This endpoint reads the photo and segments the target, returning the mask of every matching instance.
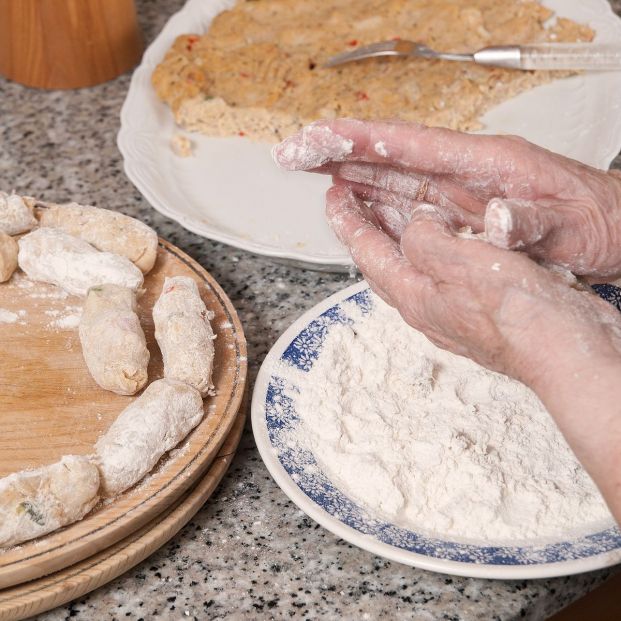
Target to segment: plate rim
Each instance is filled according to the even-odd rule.
[[[130,110],[133,99],[137,97],[140,82],[145,79],[150,83],[151,73],[160,60],[157,49],[168,35],[168,31],[175,29],[176,24],[199,10],[199,5],[203,4],[203,0],[188,0],[180,10],[171,15],[162,29],[148,46],[139,65],[132,75],[126,98],[123,103],[120,114],[121,125],[116,138],[117,146],[123,158],[123,168],[129,179],[155,210],[172,219],[194,234],[263,256],[300,265],[304,267],[342,272],[350,269],[353,264],[349,255],[344,249],[342,253],[321,255],[288,250],[236,236],[209,225],[199,225],[194,219],[168,207],[166,199],[161,199],[156,191],[141,182],[139,174],[134,169],[135,163],[130,157],[132,131],[130,127]],[[228,5],[234,4],[233,0],[211,0],[211,4],[218,4],[224,11]]]
[[[572,575],[609,567],[621,563],[621,548],[584,558],[529,565],[510,565],[471,563],[442,559],[408,551],[380,541],[345,524],[331,515],[307,496],[297,485],[281,464],[270,441],[266,421],[265,399],[272,375],[272,367],[299,333],[321,314],[350,297],[369,288],[368,282],[362,280],[331,295],[303,313],[281,334],[264,358],[255,381],[251,404],[251,422],[256,444],[263,462],[277,485],[297,507],[322,526],[337,536],[373,554],[410,566],[446,574],[473,578],[496,579],[539,579]]]
[[[146,80],[150,85],[150,75],[161,56],[157,51],[171,31],[175,31],[178,23],[193,16],[205,4],[204,0],[188,0],[184,6],[170,17],[163,28],[149,45],[144,54],[141,62],[132,75],[128,92],[122,107],[120,116],[121,126],[117,136],[117,145],[123,158],[123,167],[127,176],[155,210],[172,219],[191,232],[200,236],[233,246],[239,249],[298,266],[325,271],[347,272],[352,266],[351,258],[347,252],[335,254],[310,254],[296,249],[287,249],[235,235],[211,225],[203,223],[168,206],[169,201],[148,184],[143,182],[135,168],[135,162],[131,160],[132,137],[135,132],[130,126],[130,109],[139,91],[141,83]],[[619,22],[617,28],[621,33],[621,19],[615,14],[607,0],[588,0],[592,3],[595,12],[606,11]],[[618,147],[610,146],[608,152],[600,158],[602,163],[609,165],[618,154],[621,146],[621,120],[618,130]],[[233,0],[210,0],[209,4],[223,10],[231,4]]]

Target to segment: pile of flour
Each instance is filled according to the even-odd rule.
[[[355,321],[355,331],[348,324],[331,328],[320,357],[307,374],[282,365],[277,372],[301,387],[300,392],[289,391],[301,420],[291,439],[311,450],[323,471],[345,495],[368,509],[370,513],[410,529],[452,537],[480,540],[517,540],[534,537],[558,537],[597,522],[613,519],[595,486],[572,453],[535,393],[520,383],[485,369],[469,360],[438,349],[421,334],[406,325],[395,311],[375,297],[373,312],[363,317],[356,304],[346,304],[346,311]]]

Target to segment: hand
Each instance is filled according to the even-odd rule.
[[[432,206],[422,206],[415,210],[399,244],[381,230],[374,215],[349,187],[333,186],[327,194],[327,213],[331,224],[374,290],[388,303],[396,307],[407,322],[424,333],[432,342],[455,353],[470,357],[486,367],[515,377],[533,388],[553,416],[580,460],[599,486],[617,519],[621,521],[621,418],[617,395],[618,378],[621,374],[621,315],[610,305],[591,293],[572,288],[558,275],[534,263],[526,255],[499,249],[481,240],[458,238],[451,225],[451,219]]]
[[[485,231],[490,242],[501,248],[525,250],[530,256],[563,266],[575,273],[610,281],[621,274],[621,179],[616,174],[603,172],[550,152],[514,136],[483,136],[396,122],[366,122],[344,119],[314,123],[274,148],[274,157],[281,166],[290,169],[309,169],[333,176],[336,183],[348,185],[360,196],[372,202],[378,220],[392,236],[398,238],[406,225],[413,205],[425,202],[441,206],[463,225],[469,225],[476,231]]]
[[[621,359],[621,316],[613,307],[590,292],[573,289],[562,276],[537,265],[525,255],[499,249],[481,240],[460,238],[455,234],[452,219],[432,205],[423,205],[414,210],[399,244],[382,231],[375,216],[349,187],[333,186],[327,196],[328,219],[339,238],[349,249],[355,262],[376,292],[388,303],[397,308],[408,323],[421,331],[436,344],[455,353],[466,356],[491,369],[506,373],[532,386],[541,380],[541,367],[532,363],[539,358],[544,367],[550,366],[544,357],[563,346],[563,351],[577,355],[576,364],[585,365],[590,351],[599,358],[606,352]],[[574,345],[576,331],[589,335],[592,346],[586,354]]]

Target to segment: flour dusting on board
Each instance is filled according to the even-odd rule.
[[[67,305],[60,308],[49,309],[44,311],[45,315],[52,319],[46,324],[46,328],[51,329],[59,329],[64,330],[77,328],[79,325],[82,313],[82,307],[74,305]]]
[[[293,400],[300,422],[284,435],[281,451],[299,445],[311,451],[321,469],[343,493],[377,517],[417,531],[476,540],[508,541],[562,536],[613,519],[594,484],[582,468],[536,395],[521,383],[485,369],[470,360],[438,349],[419,333],[407,326],[393,309],[374,297],[373,311],[365,316],[354,302],[341,305],[354,324],[332,325],[320,353],[307,373],[280,362],[274,373],[285,380],[285,394]]]
[[[79,325],[81,317],[81,308],[78,312],[71,312],[64,315],[50,324],[53,327],[64,330],[77,328]]]
[[[0,324],[4,323],[7,324],[11,324],[17,322],[19,317],[16,313],[9,311],[10,310],[0,308]]]
[[[81,304],[76,304],[71,302],[82,302],[78,298],[71,296],[66,292],[54,285],[46,283],[31,281],[22,272],[16,272],[10,281],[4,285],[9,291],[12,287],[20,290],[13,295],[22,300],[28,299],[31,312],[30,314],[24,309],[7,311],[18,316],[14,321],[12,317],[10,322],[25,325],[31,321],[41,321],[35,316],[43,314],[43,321],[41,325],[47,330],[53,331],[66,330],[74,330],[79,326],[82,310]],[[0,323],[2,323],[1,314],[0,312]],[[8,299],[12,299],[10,293]],[[28,317],[31,313],[34,317]]]

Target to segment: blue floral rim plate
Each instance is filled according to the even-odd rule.
[[[514,546],[488,546],[431,537],[376,518],[342,493],[334,483],[322,472],[312,453],[306,449],[286,442],[285,437],[299,422],[294,403],[285,390],[285,381],[277,372],[278,363],[282,361],[306,373],[321,355],[323,342],[333,326],[352,321],[344,312],[341,305],[344,301],[356,303],[364,314],[373,312],[373,299],[367,283],[363,281],[330,297],[300,317],[277,341],[262,364],[254,389],[252,403],[252,426],[259,452],[271,475],[289,498],[305,513],[336,535],[357,546],[388,559],[424,569],[462,576],[503,579],[528,579],[574,574],[606,567],[621,562],[621,530],[613,525],[581,536],[553,542]]]

